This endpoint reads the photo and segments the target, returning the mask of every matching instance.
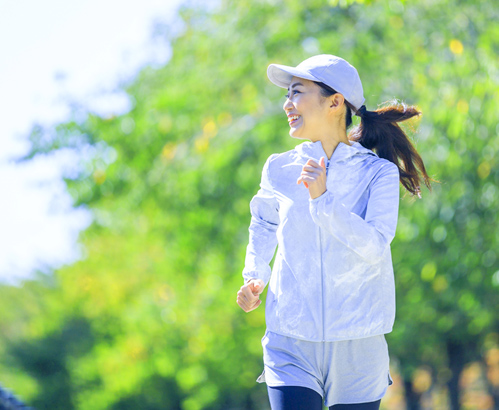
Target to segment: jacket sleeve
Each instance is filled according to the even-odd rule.
[[[367,261],[375,263],[381,259],[395,235],[398,216],[399,198],[399,171],[395,164],[388,164],[382,167],[371,183],[365,219],[348,210],[331,192],[327,191],[319,197],[310,200],[309,206],[311,215],[315,223],[324,228],[341,242]]]
[[[263,168],[260,189],[250,202],[251,220],[249,228],[249,243],[247,247],[243,277],[246,282],[251,279],[262,279],[266,286],[271,274],[270,262],[275,252],[277,241],[276,232],[279,224],[278,203],[274,195],[274,192],[270,181],[268,172],[270,160],[277,154],[273,154],[266,162]]]

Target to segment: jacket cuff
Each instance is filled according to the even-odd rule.
[[[323,200],[329,195],[329,191],[327,189],[324,193],[317,197],[313,199],[311,198],[309,198],[309,202],[312,206],[313,203],[315,205],[322,200]]]
[[[248,283],[250,280],[254,279],[258,279],[262,280],[265,284],[266,287],[267,283],[264,278],[260,277],[261,276],[257,274],[259,273],[255,271],[249,271],[251,272],[246,272],[243,274],[244,284]]]
[[[258,272],[254,271],[250,271],[248,272],[244,272],[243,275],[244,282],[245,286],[251,279],[260,279],[263,283],[265,288],[266,287],[267,287],[268,282],[269,284],[270,277],[266,279],[265,277],[262,277],[262,275],[259,275]]]

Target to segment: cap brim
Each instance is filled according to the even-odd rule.
[[[313,81],[321,81],[305,71],[300,70],[296,68],[283,65],[275,64],[270,64],[267,70],[267,74],[270,81],[276,85],[283,88],[287,89],[289,86],[293,77],[297,77],[302,78]]]

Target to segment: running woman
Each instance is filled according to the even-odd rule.
[[[251,217],[248,245],[243,273],[244,283],[237,295],[237,303],[247,313],[261,305],[260,295],[268,284],[266,304],[266,331],[263,338],[264,372],[257,380],[266,383],[272,410],[321,410],[323,403],[330,409],[367,410],[379,409],[381,399],[391,383],[388,349],[384,334],[391,332],[395,314],[395,289],[390,244],[395,235],[399,204],[399,182],[410,194],[420,196],[421,180],[430,189],[430,181],[421,158],[404,132],[397,123],[419,115],[419,111],[411,106],[395,104],[372,111],[366,110],[362,84],[356,69],[343,59],[332,55],[316,55],[294,67],[272,64],[268,68],[268,78],[276,85],[288,90],[283,108],[289,123],[291,137],[306,140],[290,151],[271,155],[264,165],[259,190],[250,203]],[[360,116],[360,124],[347,132],[352,124],[352,115]],[[269,265],[278,245],[278,249],[272,271]]]

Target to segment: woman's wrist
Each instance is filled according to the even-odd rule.
[[[310,190],[309,189],[310,196],[310,200],[314,200],[324,195],[327,191],[327,189],[326,189],[321,192],[313,192]]]

